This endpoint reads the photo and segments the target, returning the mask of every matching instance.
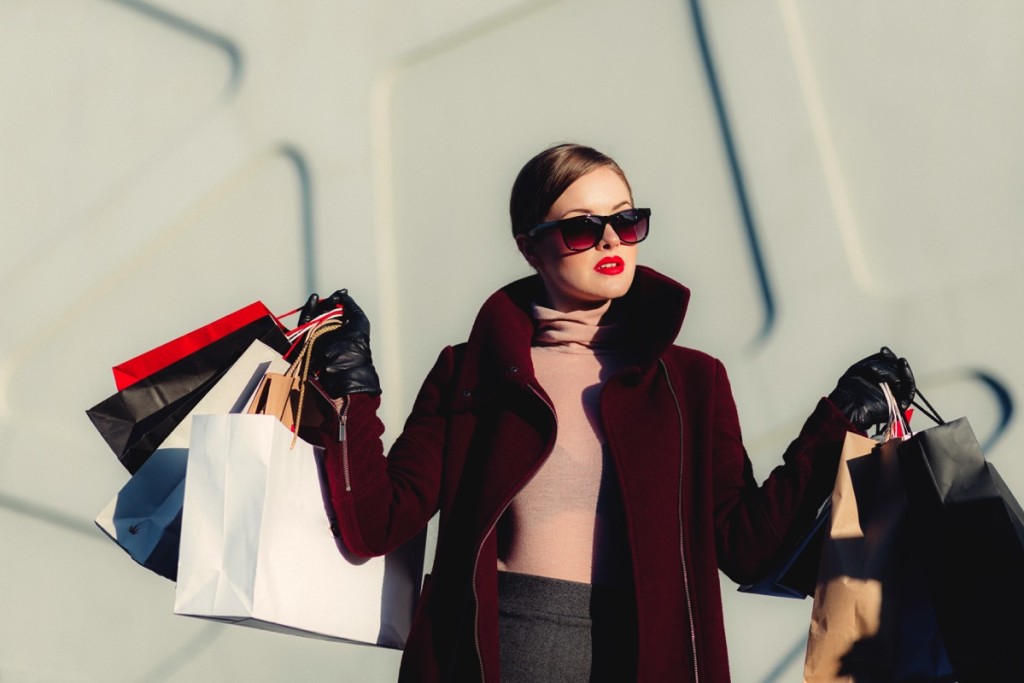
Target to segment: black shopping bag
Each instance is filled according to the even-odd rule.
[[[739,592],[779,597],[803,599],[814,594],[823,544],[828,532],[831,504],[831,499],[826,499],[825,503],[820,507],[811,527],[791,541],[785,544],[786,549],[764,577],[758,581],[737,587]]]
[[[188,418],[182,421],[147,459],[95,519],[96,524],[136,562],[160,575],[176,580],[186,470],[192,416],[199,414],[242,412],[267,372],[287,370],[288,364],[278,352],[256,340],[198,403]]]
[[[909,538],[922,564],[930,596],[953,668],[960,683],[1024,681],[1024,584],[1024,511],[993,465],[986,461],[968,419],[962,418],[914,434],[900,445],[898,455],[908,502]]]
[[[254,341],[258,340],[282,354],[288,351],[290,344],[278,322],[272,316],[265,316],[250,323],[114,394],[86,411],[93,424],[129,472],[135,473],[159,445],[188,414],[217,381]]]

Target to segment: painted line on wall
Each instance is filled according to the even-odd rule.
[[[395,293],[390,297],[381,298],[380,305],[379,355],[390,369],[382,380],[384,393],[401,396],[403,362],[400,345],[402,331],[399,281],[397,270],[397,240],[394,213],[394,155],[392,129],[393,94],[397,80],[412,68],[557,4],[560,0],[533,0],[497,13],[447,35],[419,46],[392,63],[373,79],[370,97],[371,146],[371,167],[375,220],[377,280],[379,291]],[[385,424],[400,424],[405,416],[390,412],[385,418]],[[396,411],[398,405],[393,401],[385,411]]]
[[[773,330],[776,320],[776,304],[746,187],[746,183],[732,131],[731,125],[717,73],[699,0],[688,0],[702,62],[715,111],[733,185],[736,200],[740,209],[743,225],[759,287],[763,309],[763,318],[760,330],[755,340],[755,345],[764,342]]]
[[[301,235],[302,271],[304,278],[304,289],[299,300],[304,301],[308,295],[316,290],[317,285],[315,219],[312,175],[305,154],[293,145],[285,143],[278,146],[277,151],[286,159],[291,162],[296,172],[299,192]]]
[[[847,262],[854,280],[862,290],[869,292],[879,287],[872,276],[868,259],[861,240],[861,232],[853,208],[835,141],[828,119],[804,27],[794,0],[779,0],[779,6],[798,81],[828,192],[835,215]]]
[[[156,683],[173,680],[179,672],[194,661],[199,654],[210,648],[225,631],[225,624],[207,623],[200,622],[201,626],[194,635],[179,646],[171,650],[148,671],[137,679],[139,683]]]
[[[87,537],[91,539],[102,540],[107,538],[102,531],[94,524],[79,517],[23,498],[0,492],[0,508],[44,522]]]
[[[244,71],[244,62],[242,52],[238,45],[228,37],[162,8],[137,0],[107,0],[142,14],[173,29],[206,43],[222,51],[228,59],[231,66],[229,78],[222,93],[224,99],[230,99],[239,90]]]
[[[1001,439],[1012,420],[1015,411],[1012,396],[1007,386],[1000,380],[988,372],[977,369],[971,369],[970,374],[973,379],[982,383],[993,393],[1000,411],[999,419],[995,428],[981,443],[982,451],[986,452],[990,449]]]

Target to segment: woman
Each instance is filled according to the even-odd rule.
[[[349,322],[314,350],[317,381],[339,406],[341,441],[331,429],[322,433],[332,499],[344,542],[355,554],[384,554],[418,533],[437,510],[440,517],[435,563],[425,585],[402,661],[401,681],[729,681],[718,571],[743,584],[761,577],[780,551],[788,530],[805,528],[831,490],[844,434],[887,420],[888,412],[878,382],[889,381],[902,404],[909,405],[915,390],[909,366],[886,349],[850,367],[828,398],[822,398],[770,477],[758,487],[741,441],[737,413],[722,363],[700,351],[674,346],[690,296],[687,288],[637,263],[638,244],[648,235],[650,211],[636,207],[625,174],[612,159],[586,146],[558,145],[529,160],[515,181],[509,206],[516,245],[537,274],[503,287],[483,304],[466,343],[444,349],[426,379],[403,430],[385,459],[380,441],[379,384],[371,360],[367,317],[343,289],[322,302],[313,294],[302,311],[303,321],[341,302]]]

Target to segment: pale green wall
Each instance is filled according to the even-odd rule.
[[[299,306],[309,291],[348,287],[373,319],[375,355],[384,384],[387,440],[394,438],[419,382],[442,345],[463,340],[479,303],[498,286],[528,272],[507,234],[507,194],[515,173],[526,158],[551,143],[575,139],[609,152],[627,169],[638,203],[654,208],[652,235],[640,258],[692,287],[694,302],[680,341],[722,357],[730,372],[756,475],[764,478],[815,402],[849,363],[887,343],[911,359],[924,391],[946,417],[968,415],[1010,486],[1024,494],[1023,434],[994,388],[1014,394],[1024,383],[1019,302],[1024,294],[1024,167],[1023,6],[1012,2],[877,2],[618,0],[380,0],[342,3],[325,0],[6,0],[0,4],[0,288],[0,537],[0,681],[394,680],[396,654],[209,623],[172,615],[173,584],[138,567],[91,524],[128,476],[87,421],[84,410],[113,392],[110,366],[258,298],[280,313]],[[738,595],[724,583],[734,681],[798,681],[810,603]],[[745,221],[694,23],[699,6],[749,212]],[[764,280],[759,277],[749,231],[756,236]]]

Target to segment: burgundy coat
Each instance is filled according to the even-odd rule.
[[[610,378],[601,392],[600,415],[621,489],[631,550],[638,620],[638,681],[727,682],[729,677],[718,570],[740,583],[760,578],[789,529],[808,525],[833,484],[842,440],[852,425],[824,398],[785,453],[783,462],[759,488],[742,444],[736,409],[723,365],[706,354],[674,345],[689,298],[688,289],[650,269],[639,267],[630,293],[614,304],[628,310],[630,343],[642,361]],[[384,554],[420,532],[436,511],[440,513],[435,562],[425,583],[401,664],[400,681],[499,681],[496,522],[511,500],[544,461],[554,442],[556,422],[551,403],[533,374],[530,350],[533,327],[529,304],[542,299],[541,281],[535,275],[502,288],[484,303],[466,343],[444,349],[423,385],[404,428],[385,459],[380,438],[384,428],[375,414],[380,398],[357,394],[349,398],[345,442],[325,434],[329,485],[344,542],[354,553],[366,556]]]

